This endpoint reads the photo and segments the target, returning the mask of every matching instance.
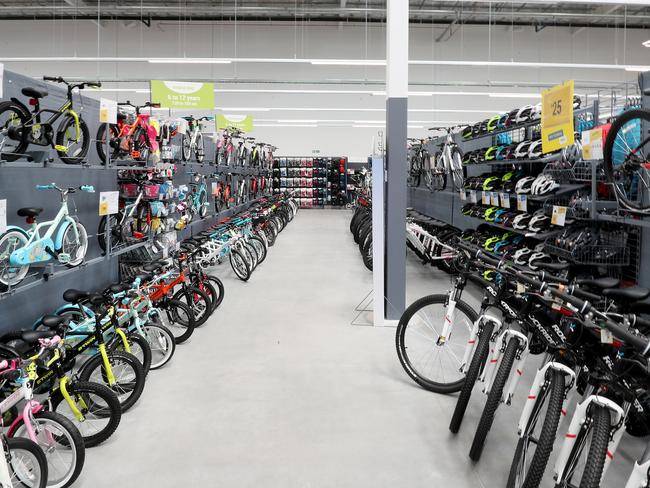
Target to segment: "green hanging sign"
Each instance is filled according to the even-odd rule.
[[[224,129],[230,127],[234,127],[244,132],[252,132],[254,128],[253,118],[250,114],[242,118],[234,119],[230,119],[221,114],[217,114],[217,130]]]
[[[173,109],[202,109],[213,110],[215,106],[214,97],[214,83],[206,83],[174,81],[151,80],[151,101],[155,103],[159,103],[161,107]]]

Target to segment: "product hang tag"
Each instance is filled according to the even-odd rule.
[[[3,234],[7,229],[7,201],[6,199],[2,199],[1,201],[0,199],[0,234]]]
[[[613,342],[613,334],[608,330],[604,328],[602,328],[600,332],[601,332],[601,343],[608,344],[612,344]]]
[[[510,209],[510,196],[508,193],[502,192],[500,195],[501,207]]]
[[[527,195],[523,194],[518,194],[517,197],[517,209],[518,211],[527,212]]]
[[[476,204],[477,202],[477,195],[475,190],[470,190],[469,193],[469,198],[470,202]]]
[[[564,226],[566,218],[567,207],[561,206],[557,206],[553,206],[552,214],[551,223],[558,226]]]
[[[490,192],[490,201],[492,206],[499,206],[499,193],[497,192]]]
[[[483,205],[490,205],[490,197],[489,192],[483,191],[482,191],[482,195],[481,200]]]
[[[467,197],[465,189],[460,189],[459,193],[460,195],[460,200],[462,201],[466,201],[467,199]]]
[[[118,213],[119,209],[119,191],[110,191],[108,192],[100,192],[99,201],[99,216],[105,216],[110,215]]]

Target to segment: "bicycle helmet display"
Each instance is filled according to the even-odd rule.
[[[527,159],[529,154],[529,149],[531,145],[531,141],[527,140],[526,140],[519,143],[514,153],[514,157],[517,159]]]
[[[486,126],[488,132],[492,132],[498,128],[498,123],[501,117],[500,115],[495,115],[488,120]]]
[[[516,193],[521,194],[527,194],[531,192],[531,188],[534,181],[535,181],[535,177],[527,176],[520,179],[519,180],[516,185],[515,188]]]
[[[531,185],[531,194],[536,195],[545,195],[550,193],[556,190],[560,187],[559,183],[558,183],[548,176],[544,174],[540,174]]]
[[[531,105],[525,105],[525,106],[519,109],[516,116],[515,120],[517,124],[523,123],[529,121],[532,113],[534,111],[534,107]]]
[[[524,214],[519,214],[513,218],[512,223],[512,228],[519,230],[523,230],[527,229],[530,222],[533,216],[527,213],[522,213]]]
[[[539,233],[547,230],[550,224],[550,218],[545,215],[536,215],[531,218],[528,226],[528,230],[535,233]]]
[[[520,265],[524,265],[528,264],[528,260],[533,251],[526,247],[525,247],[516,251],[513,256],[513,260],[516,264]]]
[[[528,158],[531,159],[536,159],[541,157],[542,155],[542,143],[541,139],[540,139],[533,141],[530,145],[528,151]]]
[[[489,222],[493,222],[495,218],[498,208],[496,207],[490,207],[484,211],[484,219]]]
[[[483,181],[482,190],[485,191],[493,191],[497,190],[500,186],[501,178],[497,176],[489,176]]]

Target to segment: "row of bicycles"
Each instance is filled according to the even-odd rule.
[[[0,405],[0,413],[8,428],[2,439],[5,455],[0,462],[0,482],[3,486],[50,487],[66,487],[74,483],[83,469],[87,448],[97,446],[112,436],[119,427],[123,414],[135,406],[143,393],[149,371],[161,369],[172,360],[177,345],[186,342],[220,306],[224,297],[224,284],[210,270],[228,258],[236,275],[243,280],[265,259],[270,246],[274,245],[278,234],[294,218],[298,207],[290,196],[282,195],[258,201],[246,212],[221,221],[203,232],[183,241],[170,258],[149,262],[119,282],[97,291],[69,289],[64,292],[62,306],[34,322],[32,329],[9,332],[0,337],[0,392],[4,398]]]
[[[372,224],[372,204],[370,199],[364,193],[358,196],[352,218],[350,222],[350,230],[359,249],[363,262],[367,269],[373,271],[373,247]]]
[[[650,290],[635,286],[625,288],[618,278],[596,275],[596,270],[577,267],[557,260],[531,259],[518,263],[488,251],[465,233],[439,221],[417,217],[407,222],[407,243],[419,258],[452,276],[452,287],[447,293],[424,296],[411,304],[400,319],[396,333],[396,347],[399,361],[410,378],[425,389],[438,394],[459,394],[449,421],[449,431],[456,435],[462,427],[476,429],[468,453],[471,462],[478,462],[489,443],[489,435],[498,410],[520,403],[512,400],[521,395],[524,407],[511,426],[517,442],[511,446],[497,446],[506,461],[503,466],[507,487],[597,488],[601,486],[650,487],[650,444],[629,469],[628,481],[612,481],[606,475],[622,444],[629,442],[624,433],[637,437],[650,436],[650,380],[648,358],[650,351]],[[482,297],[476,310],[465,299],[471,284],[477,285]],[[529,385],[520,384],[531,376],[525,374],[533,355],[541,359]],[[470,401],[484,406],[478,418],[468,418]]]
[[[0,103],[0,160],[11,161],[24,157],[31,146],[49,147],[55,150],[63,163],[70,164],[80,164],[87,161],[92,140],[88,126],[80,113],[75,110],[73,94],[87,88],[100,88],[102,83],[93,81],[72,81],[59,77],[44,76],[43,81],[64,85],[66,92],[66,101],[59,108],[42,108],[41,103],[48,95],[47,90],[31,87],[22,88],[22,94],[28,99],[27,103],[15,98]],[[150,161],[156,163],[162,161],[196,161],[203,164],[206,155],[204,125],[208,121],[214,122],[214,117],[201,117],[187,116],[160,122],[151,116],[152,109],[159,108],[160,104],[148,102],[139,106],[128,101],[118,103],[117,123],[111,124],[100,124],[94,139],[97,154],[105,165],[108,159],[115,162],[130,161],[143,165]],[[275,146],[245,135],[241,130],[231,127],[222,130],[214,141],[214,158],[212,164],[253,167],[271,169]]]

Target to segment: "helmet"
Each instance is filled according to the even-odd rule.
[[[495,159],[497,160],[501,160],[505,159],[506,150],[507,146],[505,145],[499,145],[497,149],[495,155]]]
[[[472,209],[474,205],[475,204],[469,203],[462,207],[461,212],[464,215],[470,215]]]
[[[505,226],[511,226],[514,219],[518,214],[517,212],[513,211],[508,211],[507,213],[502,216],[502,220],[501,224]]]
[[[540,158],[542,154],[542,143],[541,139],[539,139],[532,142],[529,147],[528,154],[528,158],[533,159]]]
[[[515,191],[516,183],[518,182],[513,179],[509,179],[509,180],[503,183],[502,186],[502,190],[505,192],[511,193]]]
[[[501,179],[497,176],[488,176],[483,182],[483,183],[482,187],[483,191],[491,191],[495,190],[499,188]]]
[[[529,213],[523,213],[517,215],[512,221],[512,228],[519,230],[523,230],[527,229],[529,224],[532,217]]]
[[[500,130],[501,129],[505,128],[506,124],[507,116],[508,118],[508,113],[501,113],[499,117],[499,121],[497,122],[497,126]]]
[[[511,159],[515,159],[515,151],[519,143],[512,143],[506,147],[504,151],[504,159],[507,160]]]
[[[504,215],[508,212],[506,209],[498,209],[495,214],[494,221],[496,223],[503,223],[503,219]]]
[[[518,250],[514,253],[513,258],[514,262],[519,265],[523,265],[528,264],[528,259],[529,257],[532,253],[531,249],[525,247]]]
[[[485,151],[484,158],[486,161],[490,161],[495,159],[496,153],[499,146],[491,146]]]
[[[487,120],[487,131],[491,132],[497,129],[498,127],[498,123],[501,117],[500,115],[496,115]]]
[[[529,150],[532,141],[528,140],[527,140],[520,142],[516,148],[514,155],[515,159],[524,159],[528,158]]]
[[[490,251],[494,251],[496,243],[500,242],[500,241],[499,237],[498,237],[492,236],[494,237],[490,237],[484,242],[483,246],[485,250]]]
[[[541,118],[541,114],[542,106],[541,102],[531,107],[533,107],[530,115],[529,120],[533,121]]]
[[[468,139],[472,138],[473,134],[472,126],[466,126],[462,131],[462,136],[464,139]]]
[[[579,109],[581,105],[581,100],[579,96],[578,95],[574,95],[573,100],[573,108],[575,109]]]
[[[535,180],[535,177],[527,176],[520,179],[517,183],[515,189],[516,193],[523,194],[530,193],[532,184]]]
[[[481,121],[479,124],[479,133],[482,134],[487,132],[488,130],[487,126],[488,122],[487,118],[486,120]]]
[[[508,181],[512,180],[515,174],[514,171],[508,171],[501,176],[501,182],[502,184]]]
[[[525,105],[524,107],[520,108],[516,116],[515,123],[519,124],[522,123],[529,121],[534,108],[532,105]]]
[[[472,164],[472,159],[473,151],[468,151],[463,155],[462,162],[463,165]]]
[[[556,181],[544,174],[540,174],[535,180],[532,184],[531,189],[531,194],[536,195],[545,195],[554,191],[558,189],[560,186]]]
[[[490,222],[494,221],[496,213],[498,209],[497,207],[489,207],[489,208],[485,210],[483,217],[486,221]]]
[[[478,136],[480,133],[480,123],[477,123],[472,126],[472,137]]]
[[[515,109],[510,112],[507,115],[505,123],[506,127],[517,124],[516,119],[517,115],[519,111],[519,109]]]
[[[545,215],[536,215],[531,218],[529,223],[528,228],[531,232],[537,233],[542,232],[547,229],[550,223],[550,218]]]
[[[552,262],[551,257],[547,254],[543,252],[534,252],[529,255],[528,260],[528,265],[533,271],[538,269],[537,263],[541,263]]]

